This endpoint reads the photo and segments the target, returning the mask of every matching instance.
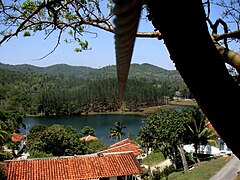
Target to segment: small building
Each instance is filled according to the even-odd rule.
[[[139,163],[132,152],[119,152],[115,153],[98,153],[86,155],[76,156],[59,157],[49,158],[30,159],[24,160],[7,160],[3,162],[4,166],[8,180],[30,180],[34,179],[41,180],[119,180],[117,179],[126,180],[134,180],[136,175],[142,174],[142,170]]]
[[[14,151],[15,155],[21,154],[22,151],[24,147],[24,142],[25,136],[21,134],[15,133],[14,133],[11,138],[11,139],[13,142],[18,143],[18,149],[15,149]]]
[[[26,136],[16,133],[14,133],[11,138],[12,141],[15,142],[21,142],[25,137]]]

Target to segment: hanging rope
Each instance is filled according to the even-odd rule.
[[[119,95],[120,107],[121,107],[123,99],[127,81],[128,76],[130,68],[131,60],[133,52],[136,36],[143,2],[140,0],[114,0],[115,4],[113,11],[113,12],[115,16],[114,22],[115,26],[114,32],[115,30],[115,51],[116,55],[117,73],[118,81]]]

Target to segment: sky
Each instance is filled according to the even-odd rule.
[[[90,50],[83,51],[78,53],[74,52],[74,48],[78,45],[74,43],[66,43],[62,40],[60,45],[52,54],[41,60],[38,59],[49,53],[54,48],[56,41],[57,34],[45,40],[43,33],[35,35],[31,37],[23,37],[21,33],[18,37],[14,37],[9,41],[5,43],[0,46],[0,61],[1,63],[17,65],[15,64],[29,64],[37,66],[44,67],[56,64],[62,63],[77,66],[86,66],[96,68],[98,68],[110,65],[115,65],[115,55],[114,38],[113,34],[105,31],[92,28],[93,32],[98,32],[98,37],[91,35],[82,36],[89,42],[89,46]],[[132,63],[148,63],[167,69],[174,69],[174,65],[170,59],[169,60],[169,55],[162,41],[160,41],[155,38],[142,38],[136,40],[133,54]],[[144,28],[142,29],[153,30],[151,23],[143,21],[139,26],[139,29]]]
[[[115,59],[115,55],[114,38],[113,34],[105,31],[92,28],[91,30],[97,33],[98,37],[93,36],[88,34],[83,36],[89,43],[90,50],[83,51],[78,53],[74,52],[74,48],[78,46],[72,42],[67,44],[62,40],[58,48],[51,54],[45,58],[40,60],[38,59],[44,56],[51,51],[54,47],[56,43],[57,37],[57,33],[45,40],[44,39],[44,34],[42,33],[36,34],[31,37],[25,37],[21,34],[17,37],[13,37],[10,41],[3,43],[0,47],[0,63],[15,65],[20,64],[30,64],[36,66],[43,67],[50,66],[56,64],[68,64],[74,66],[85,66],[95,68],[99,68],[104,67],[110,65],[116,65]],[[135,44],[131,63],[139,63],[137,64],[147,63],[166,69],[171,70],[175,69],[174,63],[170,60],[168,52],[162,40],[158,40],[155,38],[137,38]],[[139,27],[139,31],[153,31],[153,27],[151,23],[145,20],[141,20]]]

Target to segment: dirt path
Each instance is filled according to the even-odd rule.
[[[168,160],[161,161],[161,162],[150,167],[151,172],[152,171],[156,170],[160,170],[160,171],[164,169],[166,167],[172,164],[170,159],[166,159]],[[147,169],[149,169],[149,166],[147,165],[142,165]]]
[[[151,171],[156,170],[160,170],[160,171],[164,169],[166,167],[172,164],[170,159],[166,159],[168,160],[165,160],[151,167]]]

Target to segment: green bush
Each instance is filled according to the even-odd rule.
[[[53,157],[53,154],[49,153],[51,154],[44,153],[46,152],[36,151],[31,151],[29,158],[42,158],[49,157]]]
[[[7,152],[7,151],[0,150],[0,160],[1,162],[5,160],[8,160],[13,159],[13,156],[11,152]]]

